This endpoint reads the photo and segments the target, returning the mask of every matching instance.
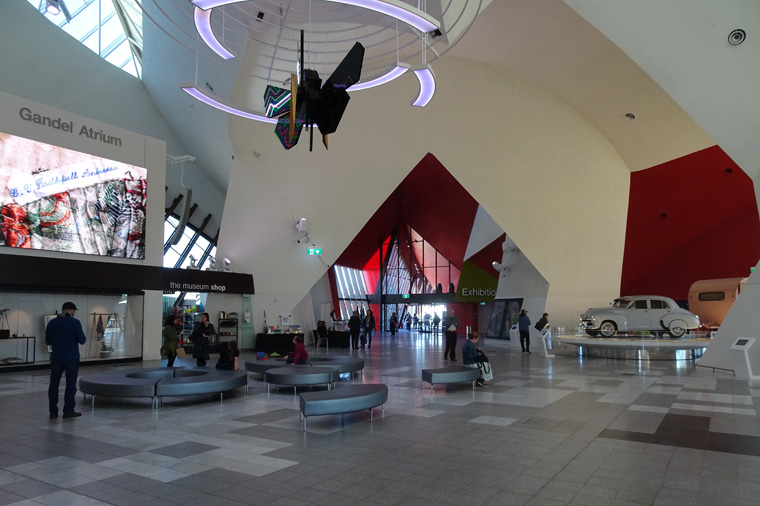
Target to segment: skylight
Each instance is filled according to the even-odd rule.
[[[50,21],[110,63],[134,76],[139,78],[141,74],[142,34],[142,12],[136,0],[27,0]],[[54,9],[48,9],[48,4],[58,4],[61,8],[56,14]],[[120,5],[121,17],[115,8],[114,4]],[[128,38],[127,31],[132,32]]]

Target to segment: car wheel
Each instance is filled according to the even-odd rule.
[[[597,331],[587,330],[586,333],[591,337],[597,337],[599,334],[599,332]]]
[[[617,331],[617,328],[615,323],[611,321],[604,321],[599,328],[601,335],[608,338],[614,336]]]
[[[671,336],[675,338],[679,338],[683,336],[686,332],[685,323],[679,320],[677,320],[670,323],[669,332]]]

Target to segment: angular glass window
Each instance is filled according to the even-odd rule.
[[[141,74],[142,34],[142,9],[136,0],[27,0],[50,21],[110,63],[130,74],[139,78]]]

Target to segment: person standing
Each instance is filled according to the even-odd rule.
[[[520,343],[523,353],[530,353],[530,325],[531,323],[529,317],[527,316],[528,310],[523,309],[518,317],[518,328],[520,336]]]
[[[358,311],[354,310],[352,315],[349,320],[348,325],[353,349],[358,349],[359,337],[361,329],[361,320]]]
[[[165,319],[165,325],[162,333],[164,341],[164,347],[167,357],[167,367],[173,367],[176,357],[176,352],[179,340],[179,336],[177,331],[178,317],[172,314]]]
[[[439,325],[441,321],[441,319],[437,314],[435,312],[432,321],[432,332],[436,334],[438,333]]]
[[[446,360],[448,356],[450,356],[450,360],[456,362],[456,352],[457,328],[460,323],[458,319],[455,315],[455,311],[453,310],[448,311],[443,320],[443,326],[445,330],[445,343],[444,360]]]
[[[396,315],[396,312],[393,312],[391,316],[389,321],[390,327],[391,337],[395,339],[395,335],[398,323],[398,319]]]
[[[80,321],[74,318],[77,308],[73,302],[65,302],[62,306],[62,313],[48,323],[45,332],[45,342],[52,350],[50,357],[51,368],[50,383],[48,391],[50,419],[58,418],[58,401],[60,380],[64,372],[66,376],[66,386],[64,396],[63,419],[82,416],[80,412],[74,411],[75,403],[76,386],[80,359],[79,345],[85,344],[86,340]]]
[[[535,326],[535,328],[540,332],[541,332],[549,325],[548,318],[549,314],[547,313],[543,313],[542,318],[541,317]]]
[[[213,324],[210,323],[208,313],[202,313],[200,322],[196,324],[190,338],[194,342],[193,358],[195,358],[197,366],[203,367],[210,358],[209,351],[210,341],[210,337],[215,335],[215,330]]]
[[[376,327],[376,323],[372,309],[368,309],[365,320],[365,325],[364,329],[368,343],[367,348],[371,348],[372,339],[372,335]]]

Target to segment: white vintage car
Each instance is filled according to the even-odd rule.
[[[677,338],[683,336],[687,330],[694,330],[700,326],[699,317],[682,308],[671,298],[659,296],[630,296],[615,299],[610,307],[596,308],[590,308],[584,314],[580,315],[581,327],[589,335],[593,337],[601,336],[606,337],[612,337],[616,332],[637,331],[649,331],[656,336],[667,332],[673,337]]]

